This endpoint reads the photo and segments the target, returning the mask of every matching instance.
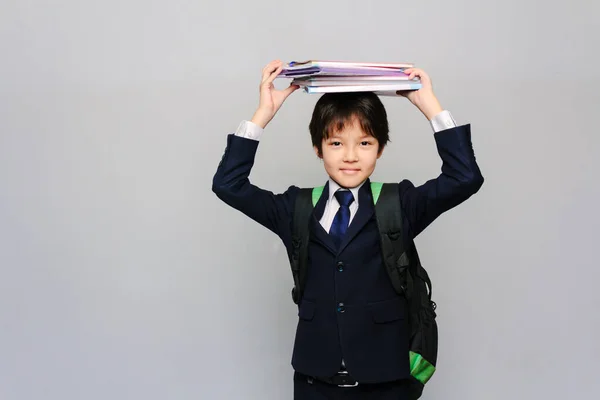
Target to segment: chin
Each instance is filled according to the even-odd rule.
[[[335,180],[341,186],[347,188],[351,188],[356,187],[359,185],[368,178],[368,176],[362,175],[350,176],[346,176],[342,174],[343,175],[338,175]]]

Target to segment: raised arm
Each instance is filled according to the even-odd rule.
[[[422,69],[407,69],[410,78],[417,76],[421,79],[422,88],[416,91],[398,93],[409,99],[434,126],[437,149],[442,161],[441,173],[438,177],[416,187],[409,181],[403,181],[400,185],[400,193],[403,210],[408,223],[408,238],[412,239],[420,233],[440,215],[463,202],[477,192],[482,185],[484,180],[476,161],[471,140],[471,125],[455,126],[452,119],[443,113],[443,109],[433,91],[431,79]]]
[[[275,194],[251,184],[249,177],[255,158],[259,138],[263,130],[275,115],[289,95],[299,87],[292,85],[283,90],[276,90],[273,84],[274,80],[283,68],[283,62],[276,60],[268,64],[263,70],[262,78],[260,86],[260,97],[259,106],[251,121],[243,121],[236,133],[227,137],[227,145],[221,161],[213,178],[212,190],[219,198],[232,207],[242,212],[257,222],[279,235],[288,227],[296,188],[291,186],[284,194]]]

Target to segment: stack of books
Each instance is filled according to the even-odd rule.
[[[394,94],[398,91],[417,90],[421,88],[420,78],[409,79],[409,75],[403,71],[407,68],[413,68],[413,63],[363,63],[344,61],[330,61],[310,60],[302,62],[291,62],[287,64],[277,78],[292,78],[291,84],[299,85],[307,93],[358,92],[370,91],[385,95]]]

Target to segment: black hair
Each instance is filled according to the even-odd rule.
[[[344,93],[325,93],[316,103],[309,126],[313,146],[317,147],[320,156],[322,152],[322,142],[335,132],[342,130],[347,123],[352,123],[353,118],[357,119],[363,131],[377,139],[379,143],[379,152],[381,152],[389,140],[389,127],[385,108],[378,96],[372,92],[346,92]]]

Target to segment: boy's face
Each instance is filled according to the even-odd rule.
[[[322,154],[320,155],[315,145],[315,151],[319,157],[323,159],[325,169],[330,177],[342,187],[347,188],[352,188],[358,186],[370,176],[374,170],[377,160],[381,155],[383,151],[379,152],[379,144],[376,138],[364,132],[355,117],[349,121],[341,131],[333,132],[329,138],[323,140],[322,145]]]

